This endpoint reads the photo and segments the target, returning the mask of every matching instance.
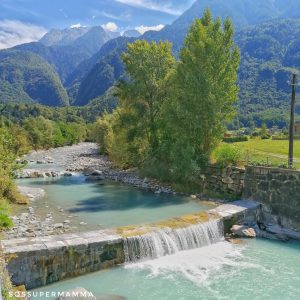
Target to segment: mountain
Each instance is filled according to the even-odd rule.
[[[77,28],[67,28],[62,30],[58,29],[53,29],[51,30],[43,36],[40,40],[40,42],[46,46],[62,46],[69,45],[77,39],[79,38],[88,32],[91,28],[87,27],[79,27]]]
[[[272,125],[271,119],[275,119],[282,125],[289,109],[291,88],[288,83],[291,79],[292,72],[299,73],[300,65],[300,45],[299,41],[300,31],[300,19],[294,20],[281,20],[271,21],[240,31],[236,34],[235,40],[241,50],[241,61],[239,73],[239,82],[240,90],[239,101],[240,119],[245,126],[252,120],[259,124],[262,120]],[[300,106],[298,105],[297,112],[300,113]]]
[[[19,45],[10,49],[0,51],[0,64],[2,67],[2,78],[6,67],[13,78],[11,81],[1,78],[1,102],[10,101],[17,102],[22,101],[26,102],[31,101],[39,102],[50,106],[57,105],[64,105],[69,103],[69,98],[63,85],[69,76],[78,66],[82,62],[92,57],[111,37],[100,25],[93,27],[70,28],[62,30],[52,30],[43,37],[39,42],[35,42]],[[32,83],[32,78],[28,75],[33,73],[33,66],[36,67],[34,71],[39,79],[43,81],[43,86],[42,88],[40,80],[35,92],[33,87],[29,88]],[[18,84],[15,76],[13,76],[11,68],[17,68],[23,74],[28,74],[20,79],[22,83]],[[49,97],[48,102],[45,98],[44,91],[49,90]],[[35,65],[26,63],[26,58]],[[23,84],[26,91],[22,88]]]
[[[157,41],[162,40],[168,40],[172,42],[174,50],[178,51],[183,43],[184,37],[189,27],[195,18],[201,18],[205,9],[209,8],[211,10],[213,17],[220,17],[224,20],[226,17],[230,17],[234,24],[236,29],[241,29],[248,26],[261,24],[269,20],[295,18],[300,18],[300,13],[299,9],[300,4],[300,0],[221,0],[197,0],[189,9],[180,16],[170,25],[165,26],[160,32],[149,31],[144,34],[144,39]]]
[[[123,33],[123,36],[128,37],[132,37],[137,38],[141,36],[141,34],[138,30],[132,29],[133,30],[128,30]]]
[[[33,53],[25,51],[9,50],[0,51],[0,102],[4,103],[12,101],[13,102],[36,102],[50,106],[63,106],[69,103],[67,94],[58,76],[47,62],[39,56]]]
[[[89,103],[89,101],[102,95],[111,87],[115,84],[115,83],[125,72],[124,66],[121,59],[121,54],[126,50],[128,42],[134,42],[133,38],[120,37],[107,43],[94,57],[84,64],[82,65],[80,71],[79,69],[75,81],[80,83],[78,86],[78,93],[74,102],[73,105],[85,105]]]
[[[91,27],[72,28],[61,30],[52,30],[43,37],[40,41],[21,45],[14,47],[14,49],[29,51],[39,55],[45,59],[55,69],[64,83],[67,78],[76,68],[84,60],[88,59],[98,51],[110,38],[101,26]]]

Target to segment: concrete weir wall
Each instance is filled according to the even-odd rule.
[[[274,221],[287,228],[296,230],[300,230],[300,171],[276,168],[256,167],[246,167],[245,182],[243,194],[243,198],[257,201],[263,204],[263,214],[266,222],[270,221]]]
[[[27,289],[30,289],[46,285],[51,283],[107,268],[124,262],[124,256],[122,238],[109,230],[107,231],[97,231],[84,233],[68,234],[63,235],[37,238],[25,238],[1,241],[1,246],[6,258],[8,271],[12,277],[13,284],[17,286],[21,285],[25,285]]]
[[[124,263],[125,259],[124,248],[123,243],[126,236],[135,236],[139,229],[135,227],[132,233],[123,231],[122,236],[117,233],[121,230],[103,230],[84,233],[70,234],[40,238],[26,238],[1,241],[1,250],[4,254],[8,262],[7,268],[12,277],[13,284],[17,285],[25,285],[27,289],[32,289],[62,280],[107,268]],[[205,219],[222,219],[224,223],[224,227],[227,228],[234,222],[241,220],[248,223],[255,222],[257,211],[261,205],[253,201],[237,201],[233,203],[222,205],[204,213],[189,215],[187,219],[195,221],[199,216],[199,224]],[[151,230],[155,230],[155,225],[151,224]],[[182,217],[180,224],[186,219]],[[145,229],[141,226],[140,231]],[[175,221],[181,218],[176,218]]]
[[[223,169],[214,166],[210,166],[205,174],[203,174],[203,182],[204,190],[219,192],[233,195],[240,198],[257,201],[263,204],[262,213],[262,220],[265,224],[274,223],[281,225],[285,228],[300,231],[300,171],[279,168],[275,168],[252,166],[248,166],[244,169],[230,167]]]

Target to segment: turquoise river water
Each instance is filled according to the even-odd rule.
[[[88,183],[83,175],[76,176],[50,179],[26,179],[18,180],[18,185],[43,188],[47,195],[42,199],[36,201],[31,204],[40,215],[44,215],[52,211],[55,218],[60,221],[73,216],[72,221],[76,225],[82,221],[88,224],[80,229],[85,230],[90,229],[109,228],[133,224],[138,224],[149,223],[174,217],[210,209],[212,206],[202,202],[187,197],[164,195],[159,195],[128,186],[106,181],[98,183]],[[62,208],[63,212],[58,211]]]
[[[227,242],[222,242],[203,248],[180,252],[176,254],[149,261],[131,264],[65,281],[36,290],[33,292],[62,291],[78,287],[83,287],[92,292],[95,296],[100,298],[104,295],[117,295],[129,300],[195,300],[224,299],[251,300],[256,299],[269,300],[293,300],[300,299],[300,243],[296,242],[284,243],[261,240],[246,240],[243,245],[233,245]],[[46,299],[43,295],[35,299]]]
[[[300,299],[300,242],[294,242],[284,243],[258,239],[256,240],[245,240],[242,244],[236,245],[223,241],[206,247],[178,252],[174,254],[156,259],[134,263],[64,281],[35,290],[36,294],[33,299],[55,299],[41,294],[45,292],[64,291],[78,287],[83,287],[91,292],[99,299],[156,300],[175,300],[224,299],[251,300],[256,299],[269,300],[292,300]],[[105,228],[133,224],[147,223],[172,217],[209,209],[211,206],[189,198],[173,196],[157,195],[126,186],[108,182],[98,183],[87,183],[82,175],[68,178],[54,179],[19,180],[19,184],[24,185],[44,188],[46,192],[46,198],[31,203],[36,209],[45,214],[56,209],[59,217],[58,206],[64,210],[60,218],[65,218],[73,216],[76,222],[83,221],[89,224],[84,229],[94,229],[100,225]]]

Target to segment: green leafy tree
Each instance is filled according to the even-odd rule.
[[[184,46],[180,53],[180,58],[173,81],[172,93],[164,108],[165,123],[164,145],[162,149],[171,166],[171,171],[178,176],[189,176],[207,163],[212,151],[222,139],[226,122],[231,121],[235,112],[235,104],[238,94],[238,88],[236,84],[237,74],[240,58],[239,51],[233,41],[233,26],[230,20],[226,19],[223,24],[220,18],[213,20],[210,11],[206,10],[202,19],[196,19],[186,37]]]
[[[8,129],[4,127],[3,127],[1,128],[0,129],[0,170],[6,173],[7,174],[12,175],[13,173],[18,167],[16,163],[17,154],[18,154],[16,150],[16,141],[11,134],[10,134]]]
[[[152,151],[159,146],[159,121],[162,104],[166,100],[168,91],[167,84],[169,76],[175,65],[175,60],[171,53],[171,44],[167,42],[151,43],[141,40],[128,45],[128,51],[123,55],[123,59],[126,69],[126,73],[130,80],[120,82],[118,89],[118,93],[120,100],[120,107],[124,109],[122,121],[130,127],[128,135],[130,139],[138,138],[145,139]]]
[[[40,116],[36,118],[29,117],[31,118],[26,119],[24,123],[24,127],[27,131],[29,135],[29,138],[31,143],[35,149],[40,149],[44,148],[46,149],[50,148],[54,146],[54,140],[53,136],[54,132],[54,123],[51,121],[41,116]]]

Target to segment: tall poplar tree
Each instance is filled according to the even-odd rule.
[[[213,20],[210,11],[207,9],[202,19],[196,19],[186,37],[184,46],[181,51],[173,83],[172,93],[167,104],[164,108],[165,127],[164,146],[165,155],[169,161],[171,171],[178,175],[187,176],[195,171],[208,162],[211,152],[220,141],[223,135],[225,122],[232,119],[235,112],[235,104],[238,94],[238,88],[236,84],[237,74],[240,58],[239,51],[233,40],[233,26],[230,20],[226,19],[223,24],[220,18]]]
[[[159,146],[159,124],[161,108],[168,95],[168,88],[167,84],[169,76],[175,66],[175,60],[171,52],[171,45],[169,42],[149,43],[144,40],[140,40],[128,45],[128,51],[122,55],[126,70],[127,80],[121,81],[117,87],[117,93],[119,97],[119,111],[120,127],[127,129],[127,138],[128,142],[134,145],[135,140],[139,140],[140,148],[147,148],[146,152],[153,153]],[[143,141],[148,146],[142,145]],[[115,132],[117,135],[118,128]]]

